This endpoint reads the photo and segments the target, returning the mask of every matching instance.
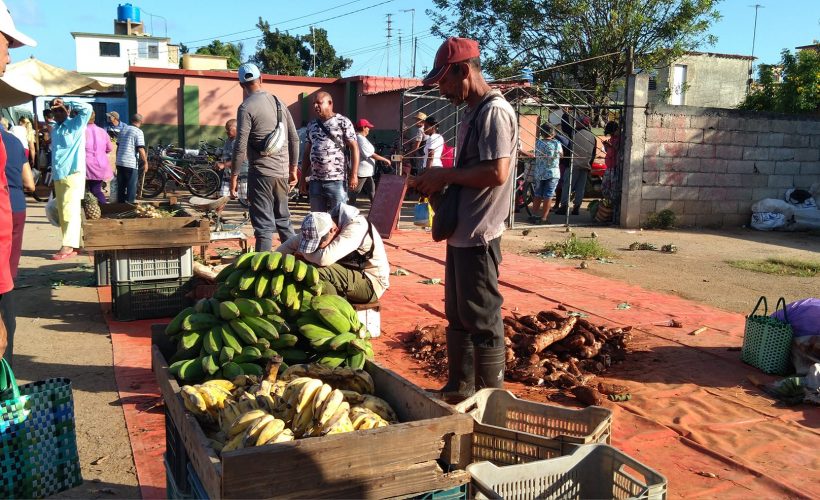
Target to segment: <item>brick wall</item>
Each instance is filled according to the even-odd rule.
[[[636,113],[631,133],[642,134],[644,140],[633,141],[633,149],[642,145],[643,152],[635,150],[627,160],[625,171],[634,177],[640,171],[640,224],[644,223],[649,213],[666,209],[674,210],[679,226],[720,226],[745,224],[749,222],[751,205],[757,200],[769,197],[782,199],[785,190],[792,187],[806,189],[820,179],[820,118],[796,118],[734,110],[680,106],[657,105],[648,107],[644,113]]]

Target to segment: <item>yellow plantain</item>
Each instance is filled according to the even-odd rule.
[[[244,434],[243,445],[247,447],[255,446],[259,435],[269,423],[276,419],[272,416],[267,414],[256,420],[254,424],[248,427]]]
[[[248,411],[239,416],[231,425],[227,433],[228,437],[232,438],[238,434],[242,433],[249,427],[255,423],[257,419],[264,417],[267,413],[259,409]]]
[[[285,428],[285,422],[279,419],[272,418],[272,420],[268,421],[263,429],[259,432],[254,445],[259,446],[265,444],[269,441],[276,438]]]

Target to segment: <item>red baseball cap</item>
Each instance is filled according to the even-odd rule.
[[[436,83],[445,75],[449,65],[461,62],[480,56],[478,41],[464,38],[451,37],[444,41],[437,51],[434,62],[434,67],[423,81],[423,85],[431,85]]]
[[[362,118],[357,121],[355,127],[358,128],[366,128],[364,127],[370,128],[374,128],[374,125],[366,119]]]

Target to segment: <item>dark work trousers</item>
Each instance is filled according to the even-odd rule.
[[[292,226],[288,204],[288,198],[289,186],[287,177],[269,177],[261,175],[256,168],[250,167],[248,174],[248,198],[250,219],[256,241],[255,246],[255,251],[270,251],[272,247],[272,237],[274,230],[278,233],[279,238],[282,243],[295,234]]]
[[[7,346],[3,356],[10,365],[12,365],[13,348],[14,335],[16,330],[16,316],[14,308],[14,292],[13,290],[0,295],[0,312],[7,334]]]
[[[498,268],[501,262],[500,237],[489,242],[487,246],[463,247],[447,246],[445,277],[445,312],[450,331],[456,331],[471,336],[475,347],[504,347],[504,331],[501,312],[503,299],[498,289]]]
[[[356,190],[350,190],[348,194],[349,200],[349,204],[355,207],[358,196],[365,193],[372,204],[376,188],[374,179],[371,175],[370,177],[358,177],[358,184]]]
[[[376,301],[377,298],[371,281],[367,277],[363,271],[348,268],[339,264],[332,264],[332,265],[318,268],[320,278],[323,283],[322,294],[327,295],[339,295],[346,298],[350,303],[364,304]]]
[[[117,166],[117,186],[118,196],[117,201],[121,203],[134,203],[136,199],[139,176],[139,169],[135,168],[130,168],[121,166]]]

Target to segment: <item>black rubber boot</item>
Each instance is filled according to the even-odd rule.
[[[475,390],[474,349],[472,337],[465,332],[446,330],[448,363],[448,383],[440,390],[441,398],[447,402],[453,404],[460,402],[474,394]]]
[[[483,347],[475,346],[475,390],[479,390],[485,388],[503,388],[505,364],[505,347]]]

